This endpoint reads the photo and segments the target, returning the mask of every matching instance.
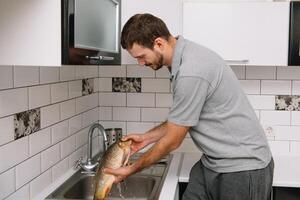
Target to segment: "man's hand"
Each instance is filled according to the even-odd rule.
[[[128,135],[122,138],[122,141],[132,140],[131,147],[130,145],[131,151],[131,155],[137,152],[142,149],[150,143],[145,139],[145,138],[144,134],[131,134],[129,135]]]
[[[106,168],[104,169],[103,170],[104,173],[114,175],[115,177],[114,183],[118,183],[120,182],[132,174],[136,172],[135,171],[132,166],[128,166],[124,167],[121,167],[117,169]]]

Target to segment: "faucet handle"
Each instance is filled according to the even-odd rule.
[[[82,167],[83,161],[83,157],[80,157],[76,162],[74,166],[75,169],[77,169],[81,167]]]

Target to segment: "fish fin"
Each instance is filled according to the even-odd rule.
[[[128,163],[130,156],[130,152],[129,152],[125,150],[123,151],[125,151],[123,155],[122,164],[122,166],[126,166]]]

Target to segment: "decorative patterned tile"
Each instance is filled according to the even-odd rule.
[[[300,111],[300,96],[290,95],[277,95],[275,101],[275,109],[278,110],[298,111]]]
[[[94,89],[94,79],[83,79],[82,82],[82,94],[84,95],[88,95],[93,93]]]
[[[14,117],[15,140],[28,135],[39,130],[40,130],[41,124],[40,125],[41,120],[40,109],[38,108],[39,109],[34,109],[27,111],[15,114]]]
[[[124,78],[126,77],[119,78],[116,77],[112,79],[112,91],[115,92],[128,92],[137,93],[141,92],[141,78]]]

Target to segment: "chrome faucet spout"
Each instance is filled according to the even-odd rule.
[[[90,162],[92,158],[92,141],[94,130],[97,128],[100,132],[103,138],[103,141],[104,153],[107,149],[107,138],[106,133],[104,128],[101,124],[97,123],[96,123],[92,125],[89,130],[88,135],[88,144],[87,149],[88,147],[87,158],[87,162]],[[101,138],[100,139],[101,141]]]
[[[103,143],[104,153],[107,149],[107,138],[106,133],[104,128],[101,124],[97,123],[94,123],[90,128],[88,134],[87,154],[87,159],[86,163],[84,163],[80,160],[77,162],[79,162],[78,165],[86,172],[90,172],[94,170],[98,164],[98,162],[97,162],[93,164],[92,161],[92,143],[94,131],[96,129],[98,129],[103,138]],[[99,139],[101,140],[100,136]]]

